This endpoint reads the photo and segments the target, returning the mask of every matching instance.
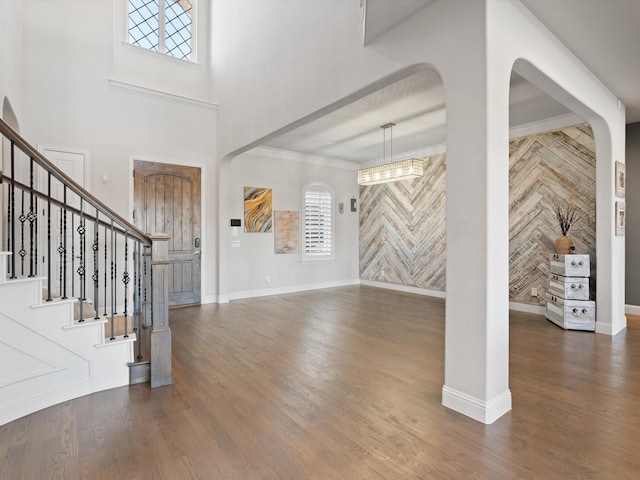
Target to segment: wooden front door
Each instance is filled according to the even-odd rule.
[[[137,227],[150,234],[163,233],[170,235],[169,246],[170,271],[169,276],[169,306],[196,304],[201,303],[201,258],[200,253],[201,219],[201,173],[200,168],[148,162],[135,160],[134,165],[134,189],[135,205],[134,219]]]

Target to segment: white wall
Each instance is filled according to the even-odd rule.
[[[20,127],[22,122],[22,61],[23,57],[22,36],[22,3],[3,1],[0,5],[0,117],[13,128]],[[11,149],[10,142],[2,138],[0,142],[0,170],[7,172],[8,163]],[[4,202],[4,185],[0,190],[0,220],[2,224],[0,231],[0,239],[3,237],[2,232],[6,225],[6,218],[7,212]]]
[[[230,299],[338,285],[358,283],[358,238],[359,216],[349,210],[350,198],[359,198],[355,167],[350,163],[309,157],[273,149],[259,148],[236,157],[231,164],[228,201],[229,217],[226,221],[227,229],[231,230],[229,219],[233,218],[242,219],[242,226],[237,237],[232,238],[240,241],[240,247],[228,249]],[[301,263],[301,254],[274,254],[274,233],[244,233],[243,190],[244,186],[273,188],[273,210],[289,210],[302,212],[302,189],[305,184],[317,182],[325,184],[334,192],[335,224],[335,260],[324,262]],[[338,214],[338,202],[345,204],[344,214]]]
[[[625,200],[627,211],[627,217],[625,238],[626,246],[626,296],[627,312],[634,314],[640,314],[640,122],[627,125],[626,136],[626,173],[627,183]]]
[[[2,1],[0,5],[0,116],[2,112],[2,104],[4,97],[8,98],[19,121],[22,111],[22,66],[23,58],[22,35],[22,2]]]
[[[203,65],[193,65],[123,44],[118,32],[122,30],[125,19],[120,13],[125,2],[112,2],[96,0],[62,1],[33,0],[24,3],[24,96],[23,135],[32,143],[87,150],[91,156],[89,188],[93,194],[126,218],[132,219],[132,198],[131,159],[136,158],[203,167],[203,266],[203,300],[216,300],[216,222],[212,220],[217,211],[215,189],[217,178],[214,166],[216,142],[216,107],[212,104],[207,51],[202,54]],[[198,2],[201,13],[208,22],[208,2]],[[107,184],[102,180],[107,175]]]

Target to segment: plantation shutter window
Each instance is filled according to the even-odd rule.
[[[315,187],[304,191],[304,255],[309,260],[320,260],[333,258],[333,210],[332,212],[333,197],[330,191]]]

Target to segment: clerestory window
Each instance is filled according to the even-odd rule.
[[[193,50],[193,42],[194,34],[193,30],[195,13],[194,4],[196,0],[128,0],[128,40],[130,44],[178,58],[190,61],[195,61]]]

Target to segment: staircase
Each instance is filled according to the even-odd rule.
[[[3,365],[0,375],[0,425],[35,411],[83,395],[129,384],[129,363],[133,362],[133,344],[136,339],[135,333],[109,342],[105,337],[105,319],[79,321],[74,319],[74,300],[56,300],[43,303],[41,291],[45,277],[38,277],[15,280],[7,280],[5,275],[0,275],[0,331],[2,335],[2,346],[0,350],[0,361]],[[0,254],[0,268],[6,273],[6,259],[11,255],[4,252]]]
[[[59,170],[0,119],[0,133],[5,140],[0,173],[0,347],[0,425],[46,407],[80,396],[133,383],[148,382],[154,387],[171,384],[171,336],[166,298],[168,265],[166,261],[168,236],[144,234]]]

